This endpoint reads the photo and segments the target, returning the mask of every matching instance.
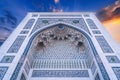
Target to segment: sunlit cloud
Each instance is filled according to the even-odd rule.
[[[98,18],[103,22],[108,20],[113,19],[119,17],[120,17],[120,0],[118,1],[117,1],[112,5],[110,5],[104,8],[97,13]]]
[[[119,44],[120,42],[120,18],[116,18],[103,22],[103,24],[109,32]]]
[[[54,0],[55,4],[58,4],[59,2],[59,0]]]
[[[105,27],[117,42],[120,43],[120,0],[117,1],[112,5],[106,7],[102,9],[102,10],[97,13],[98,18],[100,19]]]

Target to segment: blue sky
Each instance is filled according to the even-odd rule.
[[[103,8],[112,4],[117,0],[0,0],[0,16],[4,15],[4,10],[9,10],[18,20],[18,21],[22,19],[27,13],[28,12],[51,12],[53,9],[58,10],[62,10],[64,12],[72,12],[87,11],[92,11],[96,12]],[[55,1],[58,1],[58,3],[55,3]]]
[[[2,41],[6,40],[6,39],[16,27],[25,16],[26,16],[27,12],[61,12],[59,11],[66,12],[86,12],[84,11],[91,12],[96,12],[98,13],[98,17],[101,21],[108,20],[113,18],[113,17],[114,10],[117,16],[120,12],[120,0],[0,0],[0,41]],[[112,8],[115,8],[115,11],[114,9],[113,13],[109,13],[112,15],[110,17],[108,14]],[[116,7],[117,8],[119,9],[116,10]]]

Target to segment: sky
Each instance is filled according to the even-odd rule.
[[[25,16],[26,16],[27,12],[96,12],[96,15],[100,21],[101,21],[104,26],[117,42],[120,44],[120,0],[0,0],[0,44],[7,39],[7,38],[17,26]]]

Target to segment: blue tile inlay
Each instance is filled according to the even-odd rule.
[[[36,19],[30,19],[27,23],[23,29],[31,29],[32,26],[35,20]]]
[[[118,80],[120,80],[120,67],[112,67],[113,70]]]
[[[95,77],[95,80],[100,80],[99,74],[97,73]]]
[[[90,17],[90,15],[89,14],[85,14],[84,17]]]
[[[101,48],[104,53],[114,53],[112,49],[103,36],[95,36],[95,37],[99,44]]]
[[[73,26],[68,25],[70,26],[69,27],[79,31],[84,35],[85,35],[89,42],[93,52],[93,54],[96,60],[102,75],[104,80],[110,80],[110,79],[107,72],[106,71],[106,70],[97,52],[95,47],[94,46],[94,45],[89,35],[85,32],[84,31]],[[48,28],[45,28],[41,29],[35,33],[34,34],[29,41],[25,50],[18,63],[15,70],[14,71],[12,75],[10,80],[16,80],[20,70],[22,66],[27,54],[31,44],[32,44],[33,39],[37,36],[36,35],[40,33],[40,32],[45,30],[53,26],[48,26]]]
[[[33,14],[32,17],[38,17],[38,14]]]
[[[96,25],[92,19],[86,19],[86,20],[88,24],[91,29],[98,29]]]
[[[107,59],[109,63],[120,63],[120,61],[117,56],[106,56]]]
[[[26,80],[25,75],[22,73],[20,80]]]
[[[8,67],[3,66],[5,67],[0,66],[0,80],[2,80],[4,76],[8,69]]]
[[[82,17],[82,15],[80,14],[76,15],[78,14],[74,15],[55,15],[57,14],[53,15],[49,14],[47,15],[41,14],[40,17],[67,17],[65,16],[70,17],[68,16],[75,17]]]
[[[89,77],[89,74],[87,70],[33,70],[32,77]]]
[[[31,34],[42,27],[47,26],[45,25],[51,24],[59,21],[71,24],[81,28],[90,34],[90,32],[83,18],[74,18],[76,19],[70,18],[62,18],[61,20],[58,18],[50,19],[52,18],[38,18],[38,19],[31,33]],[[79,21],[77,24],[73,23],[74,20]],[[42,22],[45,21],[45,23]],[[47,24],[46,23],[47,21]]]
[[[28,34],[29,31],[21,31],[20,34]]]
[[[93,34],[100,34],[102,33],[98,30],[93,30],[93,32],[92,30]]]
[[[26,36],[18,36],[14,42],[13,42],[12,46],[8,49],[7,53],[17,53],[23,42]]]
[[[27,61],[24,67],[25,70],[28,76],[30,70],[30,66]]]
[[[1,63],[12,63],[13,60],[15,56],[4,56],[0,62]]]
[[[94,62],[93,63],[91,67],[92,74],[94,75],[95,72],[97,67],[96,66]]]

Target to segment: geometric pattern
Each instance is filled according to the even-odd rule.
[[[30,31],[21,31],[20,34],[26,34]]]
[[[120,61],[117,56],[106,56],[107,59],[109,63],[120,63]]]
[[[76,26],[81,28],[90,34],[90,33],[85,22],[83,18],[74,18],[76,19],[70,18],[61,18],[63,19],[55,18],[54,19],[48,18],[38,18],[38,19],[31,33],[32,33],[44,26],[48,25],[49,24],[55,23],[56,22],[60,22],[58,21],[68,23]]]
[[[120,80],[120,67],[112,67],[113,70],[118,80]]]
[[[104,53],[113,53],[113,50],[112,49],[103,36],[95,36],[95,37],[99,44],[101,48]]]
[[[23,29],[30,29],[32,26],[35,20],[36,19],[30,19],[27,23]]]
[[[32,14],[32,17],[37,17],[39,15],[37,14]]]
[[[0,80],[2,80],[4,76],[8,69],[8,67],[4,67],[0,66]]]
[[[90,15],[89,14],[85,14],[84,17],[90,17]]]
[[[89,74],[87,70],[33,70],[32,77],[89,77]]]
[[[97,73],[96,77],[95,75],[95,80],[100,80],[99,74]]]
[[[93,63],[91,67],[92,74],[94,75],[95,72],[97,67],[96,66],[94,62]]]
[[[25,75],[22,73],[20,80],[26,80]]]
[[[15,41],[14,41],[12,45],[7,52],[8,53],[17,53],[24,40],[26,36],[18,36]]]
[[[99,56],[93,44],[91,39],[90,38],[86,33],[82,31],[82,33],[86,36],[89,41],[93,51],[94,56],[97,62],[103,77],[105,80],[110,80],[110,79],[103,64],[101,61],[100,57],[98,61],[98,58]],[[16,68],[13,73],[11,77],[11,80],[15,80],[14,79],[16,80],[18,75],[18,73],[19,73],[24,61],[28,51],[27,50],[29,49],[33,39],[34,39],[34,38],[36,34],[34,35],[33,35],[28,44],[25,51],[21,57],[21,59],[18,61],[21,61],[17,64]],[[22,57],[23,57],[24,58],[22,58]]]
[[[93,32],[92,30],[93,34],[100,34],[102,33],[98,30],[93,30]]]
[[[91,29],[98,29],[96,25],[93,21],[92,19],[86,19],[86,20],[88,24]]]
[[[30,69],[30,67],[27,61],[26,62],[26,63],[24,67],[25,70],[27,74],[29,73]]]
[[[15,56],[4,56],[0,62],[1,63],[11,63],[13,60]]]
[[[34,61],[32,65],[32,68],[39,68],[37,69],[41,68],[45,68],[56,69],[64,69],[62,68],[66,69],[70,68],[69,69],[77,68],[81,69],[82,68],[89,68],[90,67],[90,63],[88,63],[88,60],[84,60],[80,59],[76,60],[78,59],[38,59],[34,60]],[[94,70],[92,69],[96,66],[93,66],[91,70]]]

